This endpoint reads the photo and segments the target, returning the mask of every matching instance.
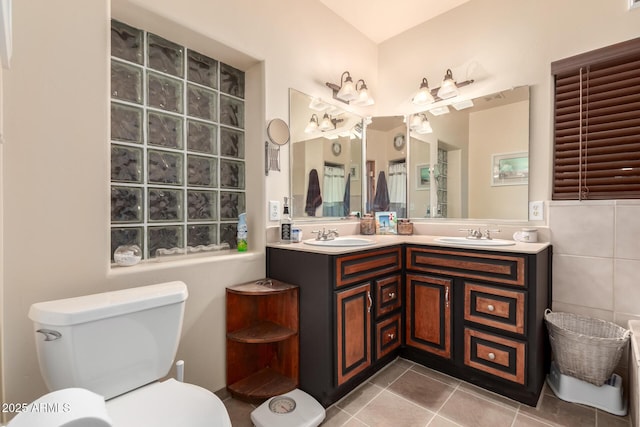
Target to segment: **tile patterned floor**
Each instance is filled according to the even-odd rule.
[[[629,417],[619,417],[591,407],[568,403],[559,399],[545,386],[544,392],[536,408],[527,406],[427,368],[404,359],[398,359],[328,409],[322,427],[344,426],[349,427],[451,427],[455,426],[472,427],[540,427],[544,426],[609,427],[630,427]],[[224,402],[230,415],[233,427],[251,427],[250,413],[256,406],[226,396]]]

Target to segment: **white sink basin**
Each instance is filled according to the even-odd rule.
[[[515,245],[515,241],[498,239],[488,239],[484,238],[478,239],[469,239],[465,237],[440,237],[433,240],[437,241],[435,242],[443,243],[463,245],[472,246],[506,246]]]
[[[371,245],[375,243],[375,241],[369,239],[356,237],[338,237],[332,240],[317,240],[313,239],[305,240],[304,243],[310,245],[330,247],[349,247],[366,246]]]

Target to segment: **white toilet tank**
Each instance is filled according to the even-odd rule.
[[[177,281],[154,285],[33,304],[29,311],[29,317],[34,323],[37,353],[41,372],[50,391],[73,387],[86,388],[109,399],[159,379],[167,375],[172,365],[177,350],[181,332],[185,301],[188,295],[187,286]]]

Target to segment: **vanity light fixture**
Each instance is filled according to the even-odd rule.
[[[423,78],[419,89],[415,96],[412,98],[412,102],[417,105],[424,105],[432,103],[436,100],[435,99],[430,90],[428,84],[428,80],[425,78]]]
[[[429,88],[427,79],[423,78],[418,91],[412,99],[412,102],[417,105],[426,105],[435,102],[455,97],[459,94],[459,88],[460,88],[473,83],[473,80],[468,80],[458,83],[453,78],[451,69],[447,69],[446,73],[441,86],[437,88],[431,89]]]
[[[318,118],[316,114],[312,114],[311,118],[304,131],[306,133],[311,133],[315,131],[319,127]]]
[[[422,113],[417,114],[413,115],[410,121],[410,129],[414,131],[419,134],[426,134],[434,132],[431,125],[426,116],[426,114]]]
[[[473,107],[474,105],[473,101],[471,100],[465,100],[457,102],[451,104],[452,107],[459,111],[464,109]]]
[[[328,113],[325,113],[322,120],[321,120],[319,124],[318,129],[322,131],[326,131],[336,129],[338,123],[342,122],[344,120],[342,119],[331,118]]]
[[[447,69],[446,73],[444,77],[441,85],[437,92],[437,96],[442,99],[448,99],[457,96],[459,93],[458,87],[453,77],[451,69]]]
[[[352,101],[355,105],[366,106],[371,105],[374,103],[368,92],[368,89],[365,82],[361,79],[355,84],[354,84],[349,72],[347,70],[342,74],[340,86],[326,81],[326,86],[333,90],[333,98],[340,101],[348,104]],[[358,87],[361,82],[362,84]]]
[[[437,116],[449,113],[450,110],[449,110],[448,106],[444,105],[443,106],[437,107],[430,110],[429,109],[429,113],[434,114],[432,115]]]

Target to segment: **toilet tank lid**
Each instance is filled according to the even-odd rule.
[[[126,314],[139,311],[185,301],[189,294],[186,286],[181,280],[158,284],[102,293],[38,303],[33,304],[30,308],[28,315],[32,321],[45,325],[68,326]]]

